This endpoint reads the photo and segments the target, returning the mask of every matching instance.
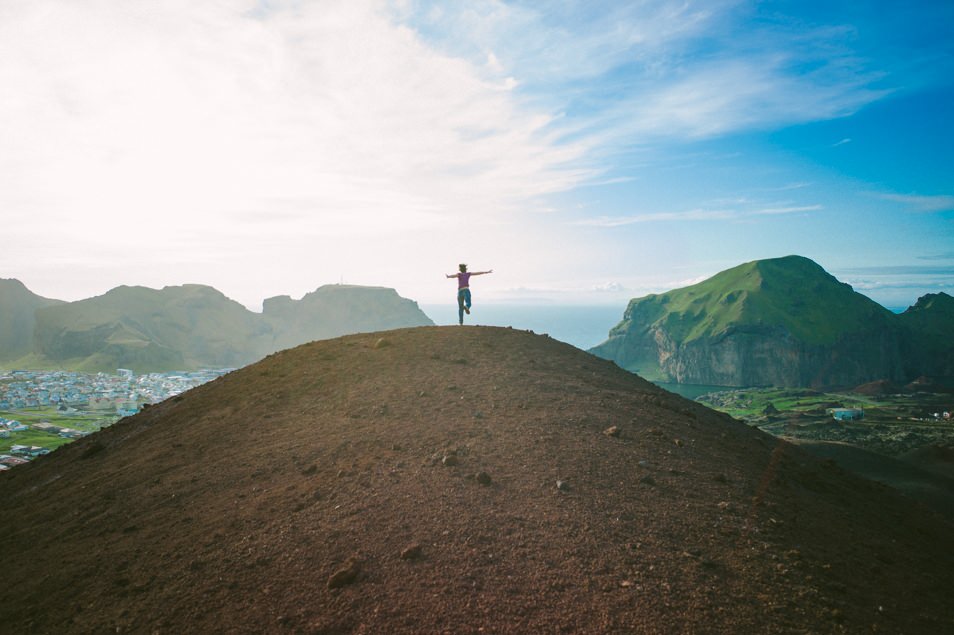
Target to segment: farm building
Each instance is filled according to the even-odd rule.
[[[863,409],[857,408],[833,408],[828,410],[835,420],[840,421],[847,421],[860,420],[864,418],[864,413]]]

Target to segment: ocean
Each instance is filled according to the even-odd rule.
[[[625,306],[533,305],[479,304],[471,307],[471,315],[465,315],[464,324],[473,325],[499,326],[532,331],[539,334],[546,334],[553,338],[585,350],[603,342],[607,339],[609,330],[622,320]],[[449,305],[421,305],[421,309],[438,325],[455,325],[458,321],[457,304]]]
[[[499,326],[533,331],[586,350],[607,340],[609,330],[622,320],[625,306],[534,305],[482,304],[471,308],[471,315],[465,315],[465,324],[472,325]],[[421,305],[421,309],[438,325],[455,325],[458,321],[456,305]],[[660,387],[689,399],[694,399],[703,394],[727,389],[725,387],[663,383],[656,382]]]

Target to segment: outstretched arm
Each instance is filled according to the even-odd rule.
[[[492,268],[491,270],[479,272],[472,272],[471,276],[472,275],[481,275],[493,273],[493,272]]]
[[[446,274],[446,278],[454,278],[458,277],[456,273],[454,274]]]

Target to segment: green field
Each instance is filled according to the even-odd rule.
[[[53,407],[10,411],[0,411],[0,417],[15,420],[32,427],[28,430],[12,432],[10,438],[0,438],[0,454],[8,453],[12,445],[31,445],[43,447],[52,450],[75,440],[62,437],[57,434],[31,429],[34,424],[46,422],[56,426],[89,432],[94,432],[115,422],[118,418],[114,411],[63,413]]]
[[[889,456],[897,456],[918,448],[932,445],[947,446],[954,442],[954,421],[934,418],[934,414],[954,410],[954,394],[919,394],[871,396],[850,393],[824,393],[803,389],[754,388],[723,391],[704,395],[696,400],[707,406],[721,411],[773,435],[805,440],[842,442]],[[826,410],[838,407],[864,409],[864,419],[857,421],[836,421]]]

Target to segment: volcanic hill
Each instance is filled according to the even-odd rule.
[[[153,632],[344,633],[614,633],[951,632],[954,627],[954,526],[885,487],[849,475],[755,429],[657,388],[608,362],[540,334],[490,327],[422,327],[315,342],[275,354],[0,476],[0,560],[6,585],[0,607],[0,631],[15,633]]]

